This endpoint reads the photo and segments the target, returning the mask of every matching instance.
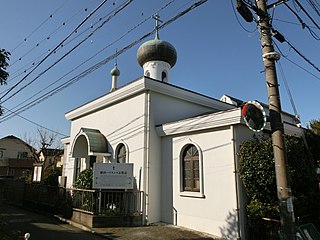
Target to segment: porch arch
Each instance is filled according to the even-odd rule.
[[[71,153],[72,157],[77,158],[85,158],[88,156],[109,156],[112,154],[108,153],[108,143],[106,138],[105,137],[99,130],[95,129],[81,128],[79,132],[76,136],[72,144]]]

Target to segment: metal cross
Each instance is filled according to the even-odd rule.
[[[159,29],[159,22],[163,23],[162,22],[164,21],[160,20],[160,17],[158,13],[156,13],[153,17],[156,21],[155,30],[156,28],[156,34],[155,38],[158,39],[159,39],[159,35],[158,31]]]

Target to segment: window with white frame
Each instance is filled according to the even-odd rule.
[[[205,198],[204,191],[204,185],[203,162],[203,157],[201,149],[197,144],[188,141],[184,146],[180,152],[180,196],[184,197],[188,197]]]
[[[182,155],[182,178],[183,188],[182,186],[183,191],[200,192],[200,179],[199,158],[199,154],[198,150],[195,145],[189,144],[184,149]]]

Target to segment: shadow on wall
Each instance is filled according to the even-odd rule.
[[[226,239],[238,239],[238,232],[237,215],[235,210],[232,214],[232,212],[229,212],[226,218],[226,224],[224,227],[220,227],[220,232],[222,237]]]

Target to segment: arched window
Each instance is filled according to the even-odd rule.
[[[163,82],[167,82],[167,74],[164,70],[162,73],[162,80]]]
[[[200,192],[200,180],[199,175],[200,177],[199,160],[199,154],[198,150],[195,145],[189,144],[184,148],[182,156],[182,171],[183,191],[184,191]]]
[[[122,143],[121,143],[117,146],[116,153],[116,159],[118,163],[126,163],[127,153],[127,151],[125,145]]]
[[[145,73],[146,78],[147,77],[150,77],[150,72],[147,70]]]

